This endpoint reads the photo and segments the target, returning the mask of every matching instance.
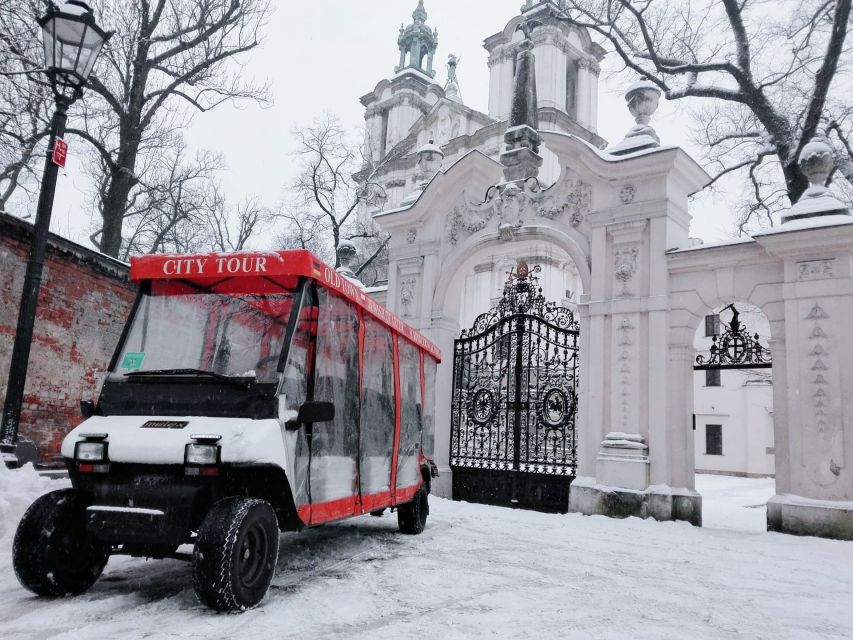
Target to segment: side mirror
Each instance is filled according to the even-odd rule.
[[[300,408],[297,420],[298,424],[310,424],[328,422],[334,421],[335,415],[335,407],[333,403],[329,402],[306,402]]]
[[[90,400],[80,400],[80,410],[82,415],[84,419],[88,419],[96,414],[96,407],[94,402]]]

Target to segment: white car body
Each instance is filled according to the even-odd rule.
[[[160,465],[183,465],[186,445],[193,442],[193,435],[220,435],[221,461],[225,464],[240,466],[277,466],[284,470],[288,478],[294,478],[294,452],[296,448],[296,432],[286,430],[281,422],[275,419],[255,420],[240,418],[182,417],[172,416],[93,416],[67,434],[62,445],[62,456],[68,459],[73,459],[75,444],[87,434],[106,434],[109,462]],[[188,422],[184,428],[146,428],[142,426],[151,421]]]

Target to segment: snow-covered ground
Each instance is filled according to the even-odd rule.
[[[0,539],[0,635],[4,640],[173,638],[178,639],[378,639],[433,638],[440,640],[492,638],[571,639],[765,638],[776,639],[850,638],[853,631],[853,543],[763,533],[763,503],[773,492],[773,480],[748,480],[700,476],[699,488],[705,497],[706,528],[698,529],[685,524],[541,514],[433,499],[427,531],[417,538],[397,534],[395,516],[362,519],[282,537],[278,574],[269,595],[259,608],[240,615],[218,615],[197,604],[190,584],[190,566],[179,562],[113,558],[92,592],[79,597],[53,601],[37,599],[19,587],[10,566],[10,534]],[[44,490],[46,481],[6,482],[0,477],[0,508],[4,518],[20,513],[20,502]]]

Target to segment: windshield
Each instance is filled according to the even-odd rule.
[[[223,381],[223,377],[260,383],[274,383],[278,381],[277,367],[284,343],[294,297],[293,291],[280,288],[267,294],[210,292],[177,283],[153,282],[150,293],[143,294],[130,325],[128,334],[110,377],[115,382],[143,378],[150,380],[158,376],[179,375]]]

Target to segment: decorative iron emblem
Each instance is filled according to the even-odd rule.
[[[695,370],[724,369],[747,369],[772,368],[771,351],[759,343],[759,334],[750,335],[746,327],[742,325],[739,317],[740,313],[732,304],[722,310],[731,310],[733,314],[731,322],[727,325],[727,330],[720,335],[713,337],[709,356],[697,356]]]
[[[539,317],[565,330],[578,330],[578,324],[571,310],[546,301],[536,275],[542,271],[540,264],[530,268],[525,261],[520,261],[515,269],[509,272],[502,296],[497,305],[477,318],[471,328],[463,331],[461,337],[465,338],[480,334],[501,321],[512,316],[521,314]]]
[[[479,389],[473,396],[468,409],[469,416],[472,421],[478,424],[484,424],[490,421],[494,416],[496,408],[495,400],[491,392],[485,389]]]
[[[556,388],[551,388],[544,396],[541,405],[540,416],[545,424],[554,427],[561,427],[563,424],[567,415],[572,411],[567,395],[562,389]]]

